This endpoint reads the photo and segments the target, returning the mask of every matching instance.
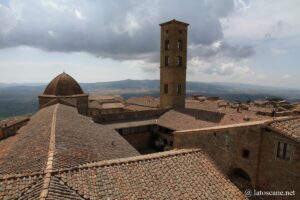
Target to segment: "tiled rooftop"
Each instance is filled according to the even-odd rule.
[[[151,96],[146,96],[142,97],[134,97],[127,100],[126,101],[127,104],[141,106],[148,107],[148,109],[155,109],[159,108],[159,99]]]
[[[50,180],[47,189],[46,199],[146,199],[239,199],[246,199],[242,192],[232,183],[225,177],[215,164],[205,153],[198,149],[192,150],[177,150],[166,152],[127,158],[105,161],[95,162],[84,165],[62,170],[51,172]],[[13,199],[26,196],[26,199],[36,199],[42,191],[42,179],[46,175],[34,175],[36,176],[16,177],[0,179],[0,199]]]
[[[219,108],[216,101],[205,101],[201,102],[197,101],[186,101],[186,106],[183,108],[173,109],[163,114],[158,120],[158,124],[162,126],[170,128],[176,130],[183,130],[203,128],[217,126],[236,124],[245,122],[245,118],[249,118],[251,122],[252,121],[258,121],[268,119],[270,119],[270,117],[258,115],[257,116],[255,112],[246,110],[241,110],[237,113],[237,109],[230,108],[228,105],[226,109],[224,108]]]
[[[53,169],[58,169],[64,167],[69,167],[93,161],[105,160],[133,156],[139,155],[139,153],[124,139],[115,131],[108,127],[98,124],[93,123],[90,118],[78,114],[75,108],[59,104],[42,109],[32,116],[30,122],[19,130],[17,134],[6,139],[0,141],[0,177],[9,174],[29,174],[37,172],[43,172],[47,164],[51,132],[55,132],[54,144],[55,148],[53,162]],[[56,105],[58,107],[56,113],[54,112]]]
[[[98,101],[94,101],[89,103],[89,108],[102,109],[109,109],[120,108],[124,108],[124,104],[119,102],[115,103],[102,103]]]
[[[270,125],[270,127],[278,131],[283,134],[293,138],[296,140],[300,141],[300,118],[298,117],[292,117],[292,118],[276,121],[272,122]]]

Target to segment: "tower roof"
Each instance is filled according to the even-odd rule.
[[[49,83],[44,92],[43,95],[48,95],[63,96],[67,96],[84,94],[84,93],[77,81],[69,75],[66,73],[64,72],[57,76]]]
[[[175,19],[168,21],[160,24],[160,26],[167,25],[167,24],[176,23],[181,24],[187,26],[189,26],[189,24],[184,22],[179,21]]]

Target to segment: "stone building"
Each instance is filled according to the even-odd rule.
[[[261,115],[250,109],[238,109],[230,106],[220,106],[220,100],[213,98],[202,98],[185,99],[186,51],[186,42],[187,24],[174,20],[161,24],[162,37],[161,64],[161,99],[147,96],[128,99],[124,103],[124,111],[97,113],[89,117],[82,115],[87,113],[88,95],[84,94],[78,83],[68,75],[64,73],[55,78],[47,87],[43,95],[39,96],[40,110],[31,117],[27,125],[22,127],[15,135],[0,141],[0,199],[231,199],[277,199],[278,196],[253,196],[255,190],[286,192],[284,199],[300,199],[300,116],[276,117]],[[152,148],[159,140],[160,146],[169,148],[161,148],[158,152]],[[182,43],[182,50],[175,48],[179,38]],[[183,66],[176,66],[176,59],[181,60]],[[244,193],[251,190],[252,197]],[[171,63],[165,66],[165,60]],[[179,90],[179,84],[183,84]],[[165,94],[165,84],[167,89]]]
[[[161,108],[184,107],[185,102],[186,82],[187,55],[187,32],[188,24],[183,22],[178,21],[174,20],[170,21],[160,24],[161,28],[160,67],[160,104]]]
[[[141,155],[121,136],[113,129],[107,126],[94,123],[90,118],[79,114],[76,108],[58,103],[41,109],[32,116],[30,122],[19,131],[16,135],[0,141],[0,199],[89,199],[93,200],[104,199],[236,199],[246,199],[242,192],[226,178],[212,160],[200,149],[184,149],[146,155]]]
[[[89,99],[89,116],[99,115],[108,114],[118,113],[122,113],[124,110],[125,105],[124,104],[123,99],[121,96],[115,95],[117,96],[90,96]]]
[[[88,115],[88,94],[84,93],[80,86],[75,79],[74,79],[69,75],[67,73],[63,72],[52,80],[47,86],[42,95],[39,96],[39,107],[41,108],[58,103],[60,103],[76,107],[77,108],[79,113],[84,115]]]

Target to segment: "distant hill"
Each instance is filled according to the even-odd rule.
[[[187,95],[198,94],[209,96],[218,96],[224,99],[235,101],[233,100],[245,101],[250,100],[263,99],[266,97],[278,97],[292,101],[300,101],[300,90],[271,87],[267,87],[248,84],[228,83],[216,83],[194,82],[187,82]],[[0,83],[0,119],[6,117],[25,114],[35,112],[38,108],[38,95],[42,93],[46,85],[45,83],[13,84]],[[88,83],[81,83],[82,88],[91,95],[95,94],[99,95],[116,94],[122,95],[125,98],[129,98],[135,96],[144,96],[146,95],[159,96],[159,80],[132,80],[128,79],[126,80],[106,82]]]

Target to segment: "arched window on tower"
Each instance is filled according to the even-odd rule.
[[[167,94],[168,94],[168,84],[164,84],[164,93]]]
[[[170,48],[170,41],[169,40],[165,40],[165,50],[169,50]]]
[[[182,88],[181,84],[178,84],[177,87],[177,94],[181,94]]]
[[[180,51],[182,51],[182,40],[178,40],[177,43],[177,49]]]
[[[169,66],[170,60],[169,56],[165,56],[165,66]]]
[[[177,66],[182,66],[182,56],[178,56],[177,59]]]

